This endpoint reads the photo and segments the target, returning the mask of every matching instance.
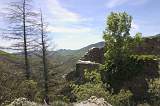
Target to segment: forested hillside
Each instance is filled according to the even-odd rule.
[[[155,16],[148,18],[145,14],[135,14],[142,11],[131,12],[132,6],[150,1],[151,0],[146,0],[139,3],[139,1],[135,2],[131,5],[129,0],[108,0],[105,6],[105,13],[103,13],[104,0],[90,2],[83,0],[67,0],[54,0],[9,0],[3,1],[1,0],[0,3],[8,2],[4,8],[0,7],[0,35],[0,63],[0,106],[160,106],[160,34],[155,35],[150,34],[152,33],[158,32],[158,27]],[[125,9],[128,13],[122,11],[116,12],[111,12],[111,10],[116,11],[122,9],[115,8],[124,4],[126,4]],[[55,46],[54,40],[59,44],[61,48],[71,48],[71,49],[66,49],[54,50]],[[88,46],[78,49],[72,50],[72,49],[80,46],[89,44]],[[143,33],[147,34],[148,32],[151,36],[143,35]],[[105,20],[104,18],[104,14],[108,14]],[[141,20],[144,16],[143,20],[147,19],[147,22]],[[90,44],[90,41],[98,43]],[[75,11],[71,13],[70,8]],[[97,11],[93,9],[97,7]],[[127,9],[126,6],[130,6]],[[155,21],[150,21],[150,19]],[[81,10],[74,9],[76,8]]]

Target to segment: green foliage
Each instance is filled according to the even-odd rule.
[[[117,90],[119,91],[122,87],[123,86],[123,82],[131,80],[136,76],[138,75],[142,75],[144,71],[143,70],[144,67],[143,66],[144,62],[143,64],[143,61],[138,59],[138,58],[133,57],[130,57],[126,58],[126,61],[124,61],[117,66],[119,67],[118,70],[113,71],[115,67],[115,65],[112,65],[112,67],[110,67],[106,70],[108,71],[104,71],[104,74],[102,74],[104,82],[108,84],[109,84],[109,85],[108,89],[110,90],[114,89],[113,90],[117,92]]]
[[[108,19],[106,23],[106,28],[104,32],[104,36],[103,37],[105,41],[105,63],[104,68],[102,73],[103,77],[103,82],[106,83],[107,87],[108,90],[113,92],[114,96],[112,94],[111,98],[116,98],[114,103],[118,102],[118,104],[121,100],[119,99],[122,98],[126,101],[125,96],[127,99],[131,97],[133,93],[129,92],[125,92],[121,90],[126,87],[122,84],[126,81],[132,80],[136,76],[145,76],[145,72],[144,72],[146,68],[146,62],[153,62],[158,59],[158,57],[151,55],[142,55],[140,56],[135,54],[135,51],[136,47],[140,45],[143,40],[142,37],[142,33],[138,33],[133,37],[130,36],[130,32],[132,20],[132,17],[127,14],[128,13],[122,12],[124,13],[111,13],[108,17]],[[120,104],[116,105],[120,106]]]
[[[131,57],[136,59],[137,60],[143,61],[154,60],[158,60],[159,59],[158,56],[152,55],[132,55]]]
[[[105,90],[103,86],[101,85],[103,84],[97,84],[85,83],[87,84],[79,85],[72,85],[73,89],[72,93],[76,96],[78,101],[85,100],[91,97],[92,96],[101,97],[106,98],[104,97],[108,95],[108,94]]]
[[[91,96],[104,97],[109,94],[107,93],[109,92],[106,92],[102,82],[100,73],[95,70],[91,71],[85,70],[84,78],[85,80],[85,84],[80,85],[76,85],[74,84],[70,86],[73,88],[72,94],[73,93],[77,98],[77,100],[82,101],[80,100],[85,100],[91,97]]]
[[[30,99],[28,100],[34,101],[36,93],[38,92],[37,89],[38,91],[37,86],[37,82],[36,82],[32,80],[26,80],[24,81],[20,84],[18,88],[19,94],[20,97],[24,97]]]
[[[72,93],[76,96],[78,101],[80,101],[88,99],[92,96],[95,96],[99,98],[103,98],[108,102],[112,104],[114,106],[128,106],[129,103],[130,105],[130,99],[132,98],[133,94],[128,90],[123,90],[123,89],[117,94],[111,94],[113,93],[106,90],[104,85],[102,81],[100,71],[94,70],[93,71],[89,71],[85,70],[85,72],[84,77],[86,82],[84,83],[86,84],[79,85],[73,84],[72,87],[73,88]]]
[[[84,78],[85,82],[87,82],[95,84],[102,83],[101,79],[101,75],[98,71],[97,73],[97,70],[94,70],[90,71],[84,70],[85,74],[84,72]]]
[[[14,61],[12,60],[17,60],[15,61],[20,60],[21,60],[21,57],[19,56],[14,55],[0,50],[0,57],[4,57],[4,58]]]
[[[132,19],[131,16],[130,16],[125,13],[111,13],[110,17],[109,15],[108,17],[106,29],[105,29],[103,38],[104,38],[106,44],[105,48],[106,46],[106,51],[105,55],[106,59],[106,64],[109,65],[109,63],[113,62],[116,59],[121,56],[121,57],[126,55],[128,48],[128,43],[131,38],[130,39],[129,32],[131,27],[131,23]]]
[[[151,80],[149,83],[149,90],[148,91],[150,95],[150,101],[153,106],[156,106],[160,104],[160,79],[159,78],[157,79]]]
[[[133,103],[131,101],[133,94],[128,90],[121,89],[123,90],[119,90],[121,91],[117,94],[112,95],[111,98],[107,98],[110,99],[107,101],[112,101],[110,103],[114,106],[131,106],[129,105]]]
[[[135,37],[131,37],[129,32],[131,28],[132,17],[128,15],[128,14],[124,12],[125,13],[111,13],[108,17],[106,29],[105,29],[103,38],[104,38],[106,44],[105,49],[106,67],[108,68],[114,66],[115,68],[113,69],[112,67],[112,72],[114,72],[123,68],[124,68],[122,64],[125,62],[126,62],[127,57],[131,54],[133,49],[141,40],[141,34],[139,33],[137,33]]]
[[[108,85],[109,84],[114,88],[118,89],[121,85],[122,82],[131,78],[135,76],[133,75],[137,75],[137,72],[140,71],[140,68],[137,61],[134,59],[129,57],[133,54],[133,52],[134,48],[138,45],[139,45],[142,40],[141,39],[141,33],[138,33],[133,37],[130,36],[130,32],[132,20],[132,17],[130,16],[126,13],[125,12],[121,13],[114,13],[112,12],[108,17],[106,29],[105,29],[103,38],[104,38],[106,44],[105,47],[105,71],[107,71],[105,75]]]
[[[17,88],[21,82],[21,81],[23,77],[21,71],[23,71],[19,69],[12,64],[11,63],[7,63],[3,61],[0,61],[0,75],[1,73],[0,82],[0,105],[1,105],[3,104],[1,103],[6,104],[12,101],[18,96],[18,92]]]

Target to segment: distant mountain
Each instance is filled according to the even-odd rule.
[[[74,70],[75,70],[75,66],[77,61],[84,55],[85,55],[86,52],[88,52],[88,50],[94,47],[99,48],[100,48],[104,47],[105,43],[103,42],[97,42],[99,43],[92,44],[80,49],[76,50],[71,50],[61,49],[57,51],[55,51],[51,57],[49,58],[55,62],[56,61],[58,63],[65,63],[63,64],[59,67],[58,68],[57,70],[62,73],[65,74],[70,72]]]
[[[100,48],[104,47],[105,43],[103,42],[104,41],[100,42],[86,46],[86,47],[76,50],[73,50],[61,49],[55,52],[63,56],[76,56],[80,57],[83,56],[87,51],[88,53],[88,50],[94,47],[99,48]]]
[[[103,42],[100,42],[93,44],[90,45],[80,49],[79,51],[83,52],[84,53],[88,51],[90,49],[94,47],[99,48],[101,48],[105,46],[105,42],[101,41]]]
[[[156,34],[158,35],[151,36],[148,38],[155,38],[160,39],[160,34]]]

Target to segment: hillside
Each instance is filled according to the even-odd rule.
[[[80,49],[74,50],[61,49],[55,52],[57,52],[57,53],[63,56],[76,56],[81,57],[82,56],[87,52],[88,52],[89,49],[94,47],[99,48],[105,47],[103,46],[105,45],[104,42],[97,42],[99,43],[92,44],[87,46]]]
[[[53,95],[54,95],[55,92],[58,92],[59,88],[63,88],[65,86],[66,82],[64,82],[64,76],[73,71],[76,69],[76,63],[81,57],[85,55],[86,51],[87,53],[89,49],[94,47],[99,48],[105,47],[104,46],[104,42],[97,42],[99,43],[92,44],[83,48],[76,50],[67,50],[63,49],[56,51],[50,51],[50,55],[49,59],[51,63],[54,67],[53,69],[49,70],[49,79],[50,79],[49,83],[50,87],[49,86],[50,94]],[[4,69],[5,70],[9,72],[13,72],[10,70],[14,69],[16,76],[23,76],[24,69],[23,71],[22,67],[21,69],[18,69],[21,61],[19,60],[22,60],[22,53],[12,54],[2,51],[0,51],[0,66],[2,73]],[[33,76],[32,76],[34,80],[38,82],[38,81],[41,82],[41,79],[40,79],[42,75],[39,69],[38,69],[40,65],[42,63],[38,62],[39,60],[36,56],[32,55],[32,56],[30,59],[30,63],[31,63],[33,67],[31,67],[32,69]],[[145,37],[148,39],[152,39],[153,38],[157,40],[159,40],[159,37],[160,35],[156,35],[156,36]],[[17,65],[18,63],[18,68],[17,66],[15,67],[13,69],[13,65],[15,66],[15,64]],[[8,77],[11,78],[15,76],[13,76]],[[156,49],[154,48],[152,51],[153,51]],[[155,46],[158,47],[159,47],[159,45]],[[12,89],[16,89],[14,88],[9,88]],[[16,79],[15,82],[17,82]],[[8,83],[10,84],[9,81]],[[9,67],[8,65],[9,63]],[[55,85],[56,83],[56,87]],[[150,46],[149,47],[150,49]],[[38,68],[37,67],[38,65]],[[56,81],[58,82],[55,82]],[[127,84],[128,86],[128,83]]]
[[[1,50],[0,51],[0,61],[4,62],[5,63],[9,63],[20,64],[21,57],[20,56],[16,56],[16,55],[5,52]]]
[[[94,47],[99,48],[100,48],[104,47],[105,43],[103,41],[101,42],[100,42],[93,44],[87,46],[80,49],[74,50],[66,49],[62,49],[55,51],[50,51],[50,61],[54,64],[60,64],[60,66],[58,67],[56,67],[56,71],[60,72],[62,74],[60,75],[66,74],[74,70],[75,69],[75,65],[78,60],[83,56],[84,56],[87,51],[88,53],[88,50]],[[0,59],[5,58],[6,60],[8,59],[13,61],[15,57],[18,57],[17,56],[18,55],[22,55],[22,53],[16,53],[16,56],[5,52],[1,51],[0,52]],[[143,38],[147,39],[145,38],[154,39],[158,39],[160,38],[160,34],[158,34],[157,35],[146,37]],[[33,59],[35,59],[34,57]],[[158,48],[158,45],[157,46]],[[141,51],[141,48],[140,49]]]
[[[78,60],[87,52],[88,52],[88,50],[94,47],[99,48],[105,47],[104,46],[104,42],[97,42],[99,43],[92,44],[80,49],[76,50],[71,50],[61,49],[57,51],[54,52],[50,59],[51,59],[55,62],[56,61],[58,63],[65,63],[63,64],[59,67],[58,66],[58,71],[63,73],[64,74],[68,73],[74,70],[75,70],[75,65]]]

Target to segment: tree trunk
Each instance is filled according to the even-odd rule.
[[[25,6],[26,6],[25,0],[24,0],[23,5],[23,29],[24,43],[24,48],[25,62],[25,68],[27,81],[30,77],[30,73],[29,62],[28,58],[27,45],[27,41],[26,28],[26,15],[25,8],[26,10]]]

